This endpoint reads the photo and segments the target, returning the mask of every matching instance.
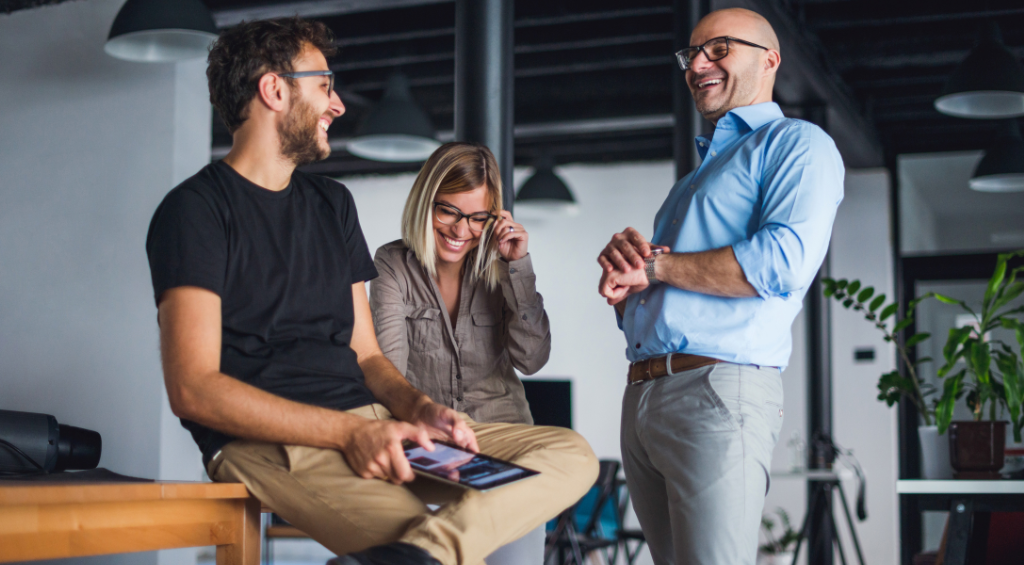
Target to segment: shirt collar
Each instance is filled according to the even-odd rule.
[[[716,128],[735,130],[740,134],[756,130],[766,124],[785,116],[776,102],[765,102],[753,105],[738,107],[731,110],[719,120]],[[712,142],[712,137],[698,136],[695,141],[698,145],[697,149],[703,159]]]

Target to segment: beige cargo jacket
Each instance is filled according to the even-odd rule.
[[[437,286],[410,250],[399,240],[378,248],[374,261],[379,277],[370,282],[370,302],[377,339],[385,355],[413,385],[439,403],[464,412],[478,422],[533,423],[521,380],[516,377],[513,367],[525,374],[533,374],[547,362],[550,351],[550,329],[542,298],[536,291],[532,262],[529,256],[510,262],[499,259],[500,286],[491,291],[482,280],[471,286],[467,277],[464,282],[454,331]]]

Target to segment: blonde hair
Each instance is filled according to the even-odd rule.
[[[414,252],[417,258],[430,275],[436,278],[436,265],[437,255],[433,233],[434,200],[437,194],[451,194],[469,192],[483,185],[487,187],[488,212],[498,216],[502,209],[502,187],[500,174],[496,160],[491,151],[485,146],[461,142],[450,142],[439,147],[430,157],[419,172],[407,200],[402,217],[402,237],[404,244]],[[466,255],[471,284],[483,279],[491,290],[498,285],[497,259],[499,254],[493,236],[493,221],[481,232],[479,244]]]

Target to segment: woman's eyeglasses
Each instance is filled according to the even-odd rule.
[[[452,226],[460,222],[463,218],[467,218],[467,224],[471,232],[475,234],[481,233],[497,216],[486,212],[478,212],[471,214],[466,214],[457,208],[448,204],[441,202],[434,202],[434,214],[437,220],[442,224]]]

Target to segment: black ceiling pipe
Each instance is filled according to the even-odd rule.
[[[485,144],[494,154],[501,171],[503,190],[503,205],[506,210],[512,211],[515,194],[512,180],[513,164],[513,0],[456,0],[455,99],[455,140]]]

